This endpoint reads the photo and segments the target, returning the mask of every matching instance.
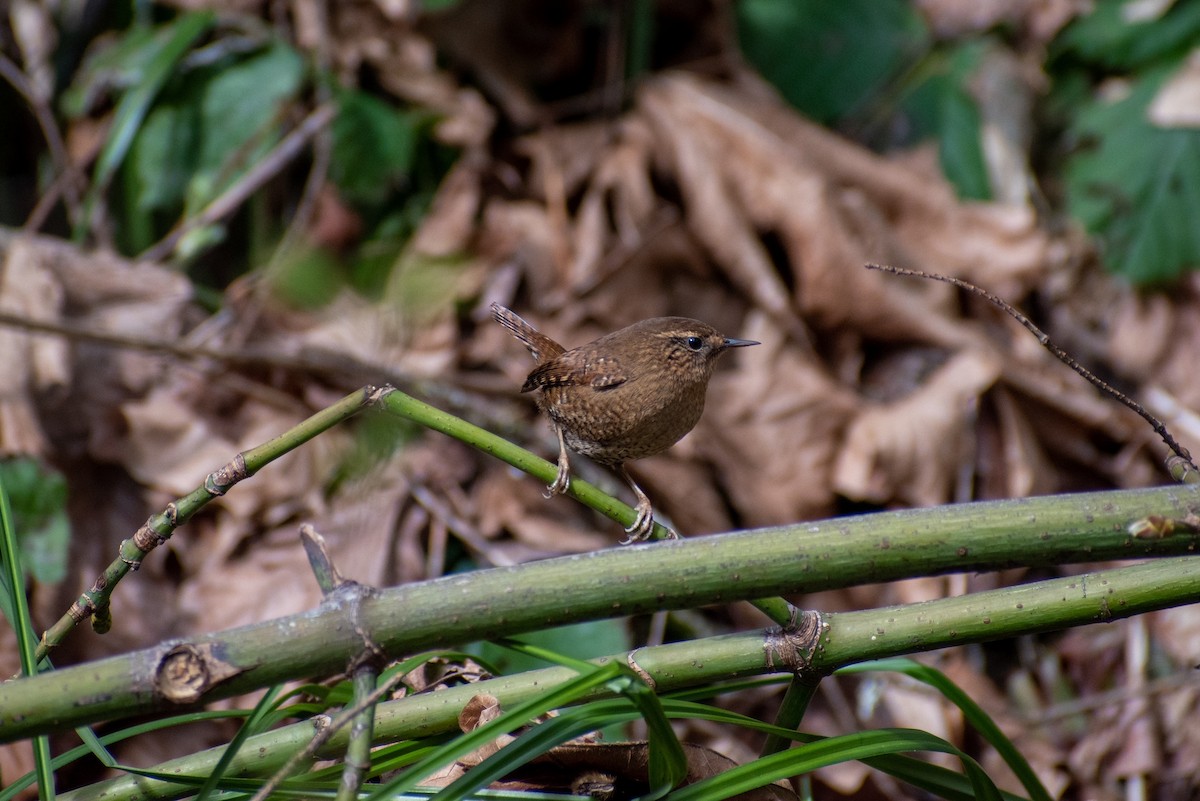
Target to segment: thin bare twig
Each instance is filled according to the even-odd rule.
[[[512,566],[515,561],[497,552],[474,526],[459,516],[445,503],[440,500],[424,485],[414,482],[411,487],[411,494],[414,500],[435,518],[441,520],[452,533],[474,550],[490,565],[499,567]]]
[[[81,174],[70,161],[62,136],[51,109],[37,95],[21,68],[0,51],[0,77],[7,81],[27,103],[36,120],[48,147],[52,163],[58,176],[52,185],[56,189],[39,200],[23,227],[27,231],[34,231],[40,228],[59,190],[63,195],[69,218],[73,225],[81,213],[81,201],[80,188],[83,179]]]
[[[1108,394],[1142,417],[1153,429],[1180,462],[1184,463],[1185,469],[1179,472],[1169,459],[1168,466],[1176,480],[1183,482],[1200,475],[1200,470],[1193,461],[1189,451],[1177,442],[1160,420],[1149,412],[1139,403],[1102,380],[1053,343],[1045,333],[1020,311],[1001,298],[967,281],[954,277],[885,265],[870,263],[864,266],[869,269],[905,276],[929,279],[948,283],[973,293],[989,301],[1011,316],[1036,337],[1041,344],[1063,363],[1103,392]]]
[[[330,721],[327,717],[323,727],[318,727],[314,736],[304,748],[298,751],[264,783],[254,795],[250,801],[264,801],[304,762],[314,756],[321,747],[337,732],[351,722],[359,713],[377,703],[403,681],[405,674],[397,673],[367,696],[351,707],[345,709]]]
[[[361,372],[378,374],[383,368],[366,364],[356,364],[344,354],[336,354],[323,359],[318,353],[308,357],[290,357],[271,350],[228,350],[182,344],[173,340],[117,334],[90,329],[64,322],[49,322],[0,311],[0,327],[10,327],[34,333],[61,336],[71,340],[82,341],[117,348],[164,354],[187,360],[206,359],[243,367],[268,367],[300,372],[331,372],[356,375]]]

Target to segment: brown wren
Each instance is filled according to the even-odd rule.
[[[493,317],[527,347],[537,364],[523,384],[522,392],[541,390],[536,402],[550,418],[560,444],[557,476],[547,489],[547,497],[567,492],[570,482],[568,448],[614,470],[629,484],[637,499],[637,516],[622,544],[646,540],[655,524],[651,502],[625,469],[626,462],[663,452],[696,426],[703,410],[707,386],[719,355],[730,348],[760,344],[754,341],[728,338],[703,322],[678,316],[646,319],[570,350],[541,333],[508,308],[492,303]]]

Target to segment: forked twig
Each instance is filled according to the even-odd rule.
[[[1039,342],[1057,358],[1078,374],[1102,391],[1110,395],[1142,417],[1160,437],[1173,454],[1167,461],[1168,470],[1177,481],[1191,483],[1200,475],[1200,470],[1193,461],[1189,451],[1177,442],[1162,422],[1136,401],[1105,382],[1052,342],[1047,335],[1025,315],[1006,301],[990,292],[959,278],[886,265],[867,263],[865,268],[906,276],[930,279],[948,283],[973,293],[989,301],[1014,318],[1037,338]]]

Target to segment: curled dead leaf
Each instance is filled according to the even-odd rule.
[[[849,498],[880,503],[897,501],[918,506],[945,504],[951,497],[956,477],[962,462],[966,437],[971,436],[967,410],[1000,375],[1000,360],[992,353],[980,349],[960,352],[932,374],[923,387],[894,403],[869,406],[850,423],[833,473],[833,483],[839,492]]]

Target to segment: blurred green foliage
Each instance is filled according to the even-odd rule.
[[[987,199],[992,195],[982,150],[980,112],[967,86],[980,62],[981,40],[936,44],[922,16],[905,0],[850,0],[833,4],[819,0],[746,0],[738,5],[738,34],[747,60],[775,85],[792,105],[818,122],[853,131],[879,128],[881,119],[891,118],[886,126],[890,146],[912,144],[929,138],[937,142],[943,171],[963,198]]]
[[[123,252],[134,256],[155,245],[247,175],[321,98],[334,101],[337,113],[328,133],[328,179],[363,227],[350,249],[288,253],[276,283],[301,306],[326,301],[340,284],[380,297],[394,280],[404,245],[428,210],[433,194],[458,153],[433,141],[434,114],[402,103],[371,87],[343,86],[285,39],[285,34],[253,17],[177,11],[153,4],[140,4],[112,14],[84,51],[74,29],[63,38],[83,56],[57,59],[67,84],[55,104],[70,123],[108,119],[75,237],[83,240],[99,214]],[[1146,114],[1161,87],[1178,75],[1200,40],[1200,3],[1178,1],[1153,8],[1123,0],[1102,0],[1057,34],[1042,63],[1049,87],[1033,120],[1038,177],[1050,198],[1096,236],[1109,268],[1136,283],[1164,283],[1195,267],[1200,258],[1194,221],[1200,213],[1200,133],[1193,127],[1161,127]],[[987,199],[993,194],[982,145],[983,119],[976,89],[990,49],[1010,48],[1028,58],[1031,52],[1022,32],[999,25],[988,31],[939,39],[910,0],[739,0],[732,14],[742,54],[791,104],[812,118],[883,149],[935,141],[944,173],[964,199]],[[211,224],[193,225],[173,246],[173,257],[214,288],[271,258],[294,209],[312,154],[308,150],[232,216]],[[662,12],[652,3],[635,0],[625,28],[629,76],[637,77],[657,61],[651,48]],[[457,0],[441,0],[425,10],[458,5]]]
[[[412,171],[417,152],[418,138],[423,135],[422,125],[427,116],[401,110],[365,92],[354,90],[342,90],[338,96],[338,115],[333,125],[333,158],[330,176],[346,199],[360,204],[377,205],[387,200],[393,191],[403,186]]]
[[[878,98],[882,88],[915,62],[928,49],[930,37],[922,17],[905,0],[849,0],[833,3],[822,0],[745,0],[737,5],[738,36],[746,58],[797,108],[820,123],[832,124],[862,110]]]
[[[933,53],[922,65],[922,73],[912,84],[900,107],[914,140],[932,139],[938,143],[940,164],[946,176],[964,199],[987,200],[993,196],[982,148],[982,118],[977,102],[968,89],[969,83],[980,69],[984,51],[990,44],[985,40],[970,40]]]
[[[1044,162],[1047,172],[1039,177],[1052,188],[1062,185],[1066,210],[1096,236],[1109,269],[1136,284],[1154,284],[1171,280],[1200,265],[1200,131],[1195,126],[1166,128],[1152,122],[1146,111],[1163,85],[1184,68],[1186,56],[1200,46],[1200,2],[1175,2],[1153,10],[1125,0],[1100,0],[1091,11],[1065,27],[1052,43],[1044,66],[1050,88],[1033,123],[1037,131],[1034,157]],[[862,134],[879,147],[906,146],[922,140],[936,141],[943,170],[962,198],[989,199],[991,191],[982,145],[982,117],[973,85],[984,67],[985,48],[1006,46],[1016,33],[1004,29],[936,42],[913,6],[901,0],[851,0],[839,4],[814,0],[744,0],[737,5],[738,36],[746,58],[797,108],[819,122]]]
[[[50,584],[60,581],[65,577],[70,536],[70,526],[66,510],[67,490],[65,479],[55,470],[31,457],[18,457],[0,461],[0,483],[9,495],[17,541],[25,571],[39,582]]]
[[[1141,21],[1127,20],[1129,4],[1108,1],[1067,28],[1057,40],[1050,66],[1056,79],[1052,106],[1065,125],[1062,168],[1068,211],[1099,239],[1106,267],[1134,283],[1144,285],[1165,283],[1200,266],[1200,133],[1195,124],[1170,128],[1153,122],[1148,111],[1165,84],[1186,68],[1188,54],[1200,44],[1200,3],[1176,3],[1158,18]]]
[[[1052,49],[1052,56],[1073,56],[1081,64],[1117,73],[1132,73],[1173,62],[1200,44],[1200,3],[1179,1],[1163,5],[1160,16],[1144,18],[1134,13],[1137,6],[1127,0],[1100,0],[1090,13],[1073,21],[1057,38]],[[1144,9],[1146,4],[1138,4]]]
[[[1068,205],[1071,213],[1101,239],[1108,268],[1138,284],[1166,282],[1200,265],[1200,130],[1157,127],[1148,120],[1147,107],[1173,70],[1160,68],[1145,74],[1131,84],[1128,93],[1116,99],[1096,98],[1082,105],[1068,132],[1074,149],[1064,166]]]
[[[329,131],[328,179],[362,227],[355,246],[350,252],[336,252],[306,243],[284,254],[271,279],[286,301],[308,307],[330,301],[343,285],[376,297],[384,290],[404,244],[426,213],[436,188],[458,154],[433,142],[434,115],[422,109],[403,106],[376,93],[341,86],[271,29],[251,19],[223,18],[197,11],[151,25],[144,15],[126,21],[127,27],[96,38],[59,101],[60,110],[72,122],[102,114],[108,104],[114,108],[86,203],[89,215],[103,207],[119,248],[128,255],[142,254],[175,229],[188,226],[173,248],[174,259],[194,266],[234,252],[241,263],[216,270],[193,269],[193,277],[216,286],[271,259],[300,193],[300,181],[314,158],[307,153],[285,168],[230,218],[202,225],[188,224],[265,159],[311,107],[310,97],[327,89],[337,109]]]

